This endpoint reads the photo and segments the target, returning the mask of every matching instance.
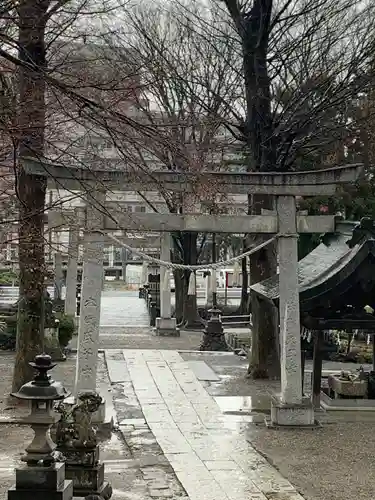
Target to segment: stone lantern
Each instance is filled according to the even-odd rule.
[[[51,357],[45,353],[35,357],[35,361],[29,364],[38,372],[33,380],[23,385],[18,392],[11,395],[19,399],[31,401],[31,413],[23,421],[33,429],[35,435],[33,440],[26,449],[26,453],[20,459],[26,464],[16,470],[16,484],[8,492],[8,500],[46,500],[71,500],[73,496],[73,485],[72,481],[65,480],[65,463],[56,463],[53,454],[56,447],[50,436],[50,427],[60,418],[53,411],[53,403],[57,400],[62,400],[69,395],[61,383],[53,381],[48,373],[56,365],[52,364]]]
[[[201,351],[227,351],[229,350],[226,342],[221,319],[221,311],[215,307],[214,307],[207,312],[210,314],[210,319],[206,324],[205,328],[203,332],[203,337],[202,342],[200,348]]]

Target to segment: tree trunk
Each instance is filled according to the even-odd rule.
[[[273,0],[254,0],[249,15],[243,19],[242,43],[247,110],[246,128],[246,136],[249,154],[248,170],[273,171],[277,169],[277,151],[275,139],[273,117],[271,109],[271,95],[267,61],[271,18],[272,14]],[[253,344],[249,372],[254,378],[265,378],[279,375],[278,321],[274,306],[264,301],[258,301],[251,292],[251,304],[253,324]],[[250,279],[253,284],[269,277],[276,273],[277,268],[276,249],[275,245],[271,245],[250,256]],[[260,214],[262,208],[273,209],[273,199],[269,196],[255,195],[249,198],[249,213]]]
[[[43,353],[44,335],[44,281],[45,273],[44,250],[44,212],[46,188],[46,178],[27,174],[19,162],[17,173],[17,194],[19,201],[19,266],[20,270],[19,277],[20,296],[18,314],[17,345],[12,390],[17,391],[22,384],[32,379],[33,371],[28,363],[38,354]],[[19,107],[18,116],[19,138],[19,158],[30,156],[37,158],[43,157],[44,145],[45,111],[45,83],[42,74],[20,67],[19,72]],[[29,64],[33,63],[43,70],[46,66],[45,49],[45,19],[49,1],[20,0],[18,7],[19,19],[19,58]]]
[[[250,296],[253,326],[252,331],[252,342],[251,357],[248,372],[253,378],[275,378],[280,376],[279,343],[278,313],[274,305],[264,300],[259,300],[255,294],[251,291]],[[277,273],[277,248],[276,243],[272,243],[254,254],[250,255],[250,283],[254,284],[269,278]],[[273,209],[273,197],[257,195],[248,200],[251,207],[251,213],[256,214],[261,214],[262,209]]]
[[[185,294],[184,293],[184,272],[181,270],[176,270],[172,273],[174,274],[175,290],[175,316],[177,324],[181,324],[183,317],[183,306]]]
[[[238,313],[242,315],[249,313],[249,291],[248,293],[249,279],[247,265],[247,256],[241,260],[242,283],[241,288],[241,299],[239,308]],[[246,250],[246,246],[244,243],[243,249],[244,253]]]
[[[197,324],[197,320],[199,317],[196,296],[188,296],[188,290],[191,271],[187,270],[179,270],[174,271],[175,287],[175,315],[177,323],[185,326],[186,327],[193,327]],[[186,265],[195,264],[197,263],[197,233],[180,233],[178,239],[174,240],[174,255],[182,254],[183,263]]]
[[[251,302],[252,318],[253,325],[252,332],[251,355],[248,373],[253,378],[280,378],[279,342],[278,325],[278,313],[277,309],[273,304],[259,298],[254,292],[251,292],[250,297]],[[259,282],[276,273],[277,260],[276,255],[276,248],[275,244],[271,244],[260,251],[250,256],[250,275],[252,284]]]
[[[194,328],[200,323],[197,305],[197,299],[196,295],[188,296],[188,290],[191,271],[186,269],[184,272],[184,290],[183,313],[183,322],[186,328]],[[184,264],[189,265],[193,265],[197,264],[197,233],[186,233],[182,233],[182,238],[183,256]]]
[[[185,271],[184,290],[184,294],[185,298],[183,304],[183,321],[185,328],[192,328],[196,327],[197,323],[200,323],[199,318],[196,295],[188,295],[188,290],[190,275],[191,274],[189,271]]]
[[[248,170],[272,171],[276,170],[276,141],[274,131],[273,115],[271,109],[271,93],[267,59],[268,55],[269,34],[273,0],[254,0],[252,8],[243,21],[243,28],[241,32],[247,113],[245,126],[249,157]]]

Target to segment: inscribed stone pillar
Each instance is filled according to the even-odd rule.
[[[104,236],[100,233],[95,233],[94,230],[103,228],[103,215],[97,207],[105,201],[105,193],[91,193],[87,203],[86,226],[83,242],[83,268],[81,298],[81,310],[79,324],[78,350],[76,368],[75,395],[82,391],[94,391],[96,387],[96,379],[98,356],[101,294],[103,279]]]
[[[171,297],[170,274],[170,269],[164,266],[160,266],[160,311],[161,317],[156,319],[156,326],[154,330],[156,335],[175,336],[179,336],[179,330],[176,325],[176,319],[171,317]],[[169,232],[163,232],[161,238],[161,260],[165,262],[170,262],[171,241]]]
[[[54,255],[54,271],[55,269],[54,276],[54,298],[56,301],[56,299],[60,300],[62,295],[63,277],[62,256],[61,252],[56,252]]]
[[[65,313],[72,316],[76,316],[76,307],[77,279],[77,267],[79,244],[79,233],[78,228],[74,227],[70,227],[69,233],[68,254],[68,259],[66,279]]]
[[[282,426],[300,425],[314,425],[314,412],[310,401],[303,401],[302,388],[301,359],[300,315],[299,306],[298,265],[297,245],[298,241],[295,198],[291,196],[278,196],[277,207],[279,226],[278,250],[279,254],[279,298],[280,339],[281,385],[281,393],[280,398],[273,398],[271,409],[271,423]]]
[[[298,283],[298,262],[297,249],[298,237],[296,225],[296,211],[295,198],[290,196],[279,196],[277,209],[279,220],[279,283],[280,301],[279,305],[281,346],[281,397],[283,402],[292,403],[301,403],[302,398],[300,332],[299,294]]]

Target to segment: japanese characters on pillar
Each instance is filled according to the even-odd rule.
[[[101,208],[105,201],[105,193],[92,191],[86,198],[86,225],[83,242],[83,270],[81,296],[81,307],[78,337],[78,351],[76,368],[75,395],[85,391],[95,391],[98,356],[100,314],[101,296],[103,276],[104,237],[102,233],[94,232],[103,227],[103,216]]]

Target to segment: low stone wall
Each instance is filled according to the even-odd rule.
[[[230,332],[225,333],[226,340],[229,347],[233,349],[233,350],[242,348],[243,349],[247,352],[249,352],[251,347],[251,335],[250,330],[248,333]]]

